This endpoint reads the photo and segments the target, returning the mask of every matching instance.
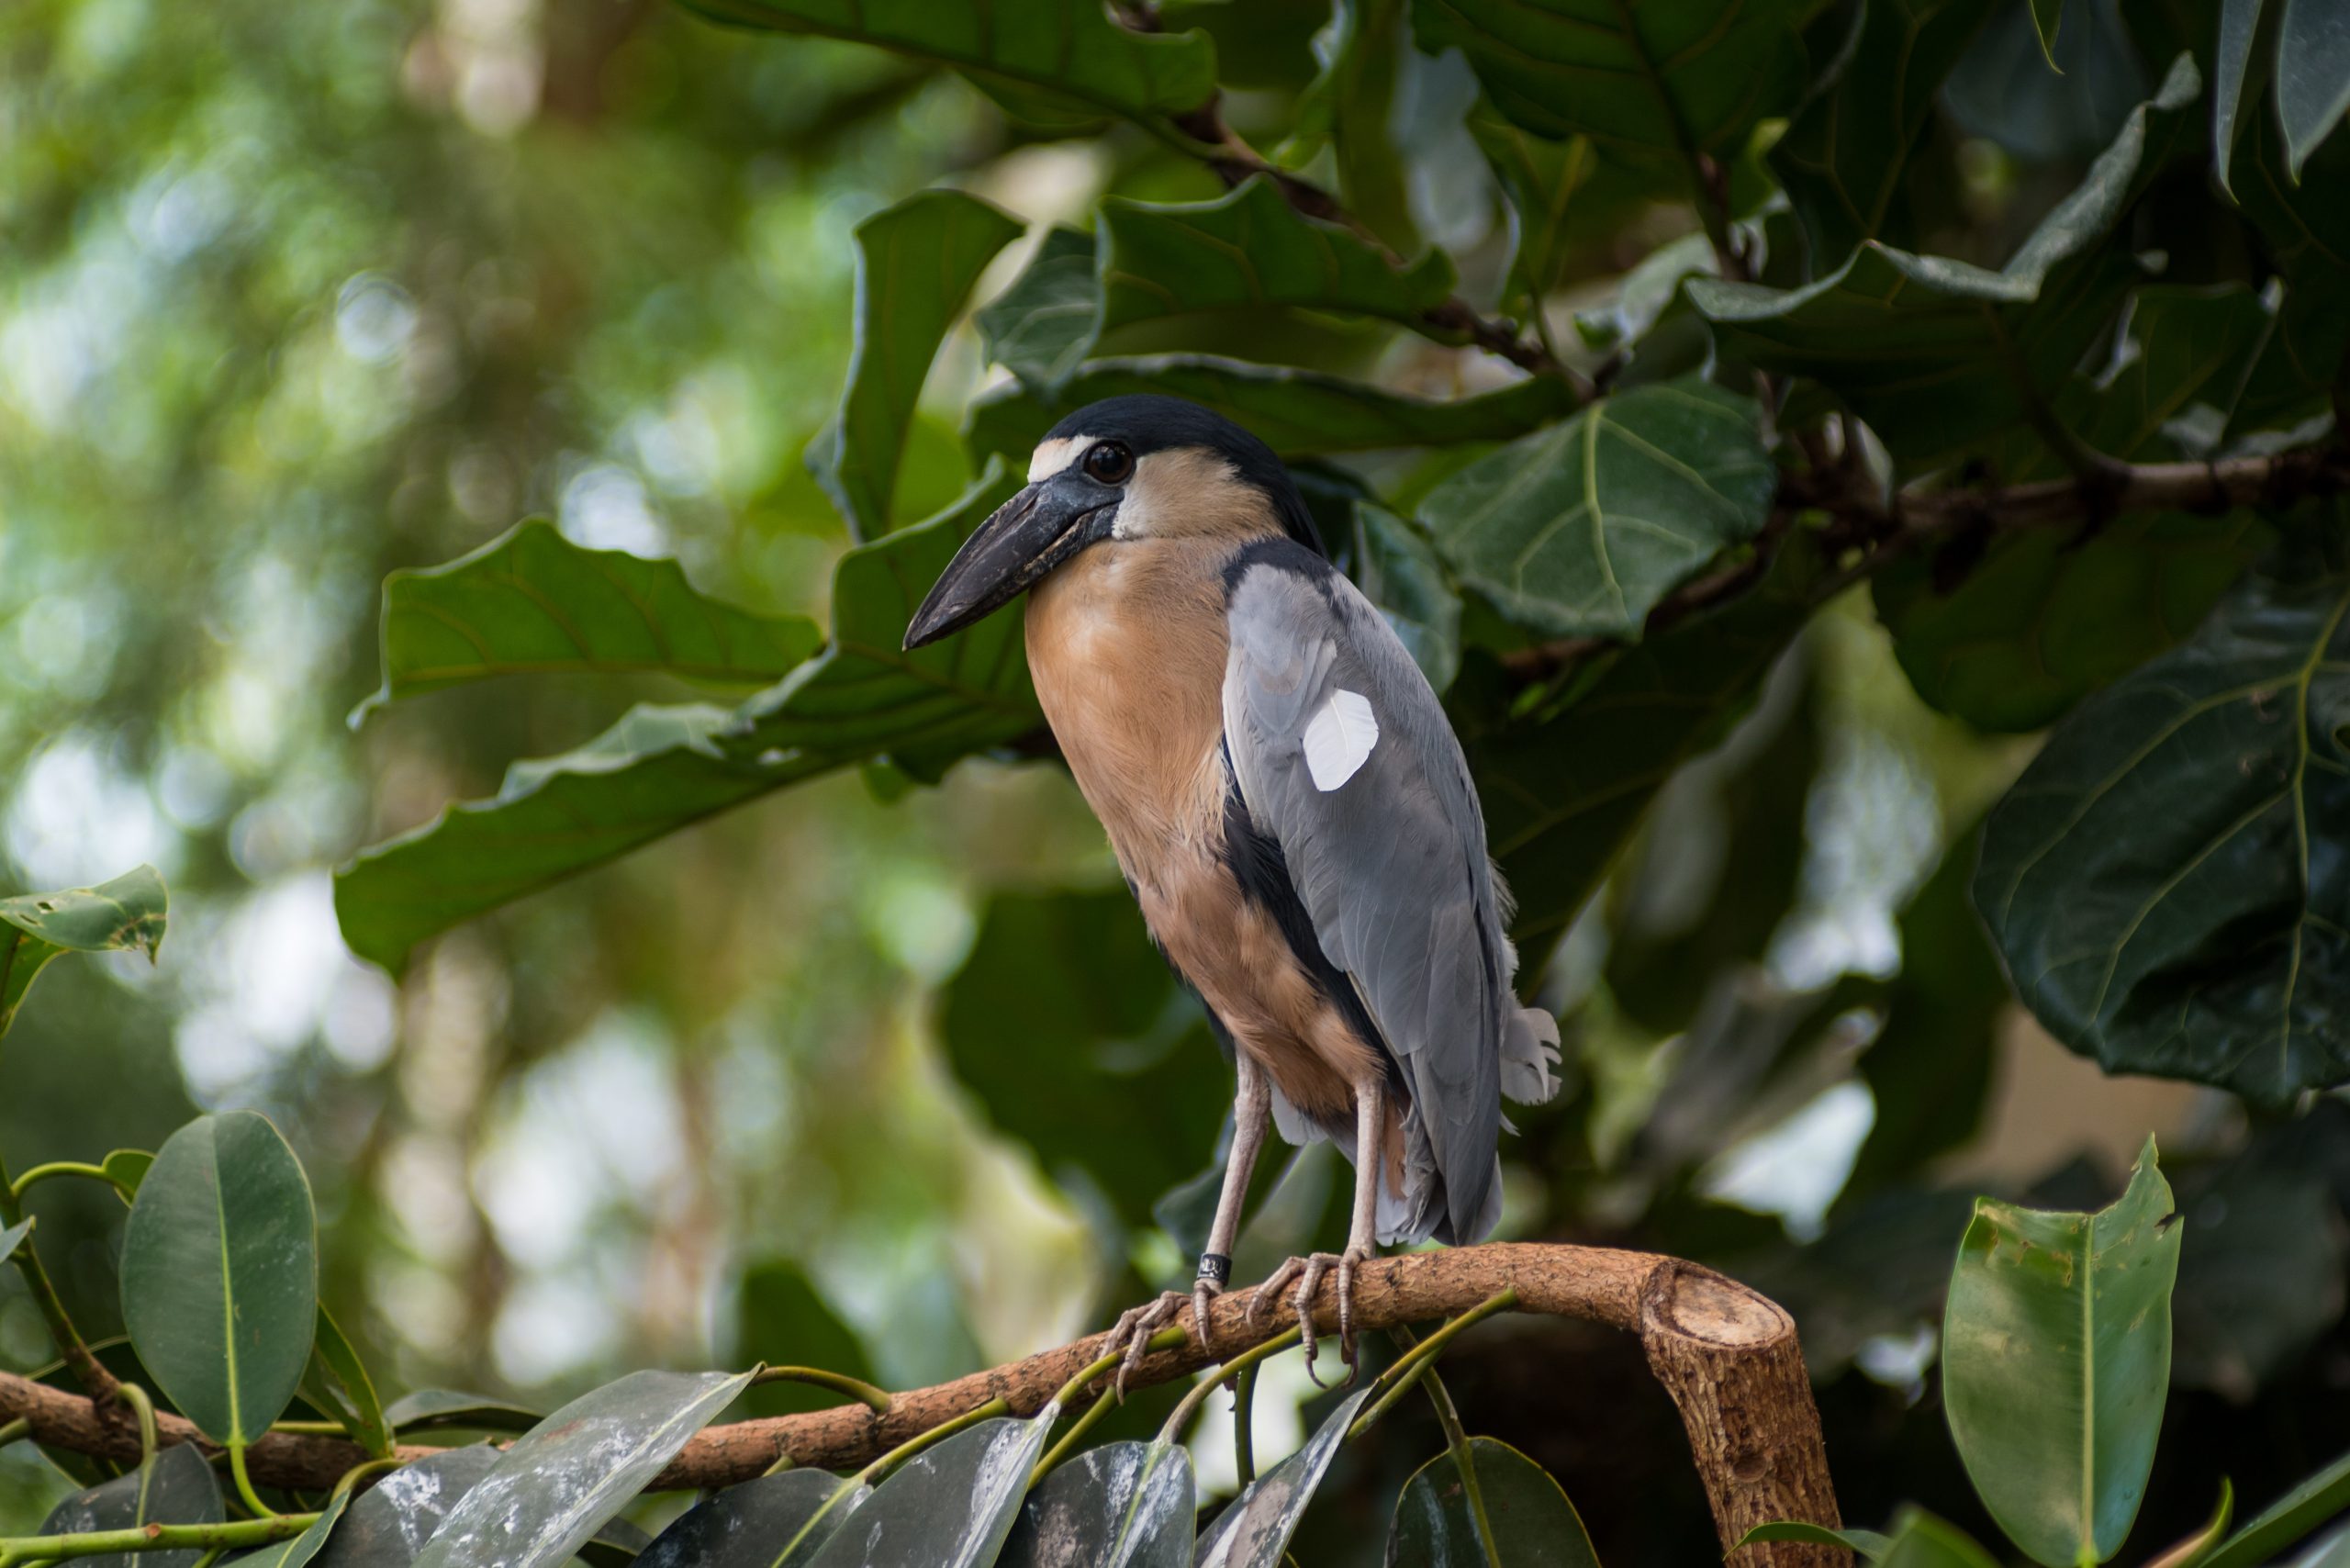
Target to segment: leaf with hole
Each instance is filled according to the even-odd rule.
[[[443,1519],[416,1561],[416,1568],[547,1568],[563,1563],[641,1491],[680,1449],[744,1390],[751,1373],[678,1373],[641,1370],[584,1395],[557,1410],[513,1444]]]
[[[1418,507],[1421,521],[1464,583],[1483,592],[1515,620],[1545,634],[1638,638],[1649,611],[1666,593],[1727,547],[1751,538],[1768,518],[1777,474],[1761,441],[1752,402],[1696,381],[1643,387],[1595,404],[1563,423],[1527,437],[1472,465],[1431,491]]]
[[[165,1142],[131,1206],[123,1243],[120,1280],[124,1322],[140,1361],[178,1408],[216,1441],[242,1447],[258,1439],[292,1401],[309,1360],[317,1315],[317,1235],[311,1191],[298,1160],[274,1127],[257,1113],[240,1111],[198,1118]]]
[[[1518,1450],[1494,1439],[1479,1437],[1469,1439],[1469,1466],[1465,1473],[1450,1449],[1428,1462],[1408,1481],[1397,1503],[1388,1539],[1386,1562],[1393,1565],[1499,1564],[1505,1568],[1599,1568],[1599,1560],[1577,1511],[1555,1478]]]
[[[193,1443],[179,1443],[158,1451],[151,1470],[139,1469],[72,1495],[53,1508],[39,1533],[44,1537],[132,1529],[153,1524],[218,1524],[227,1518],[218,1486],[201,1450]],[[166,1551],[145,1551],[75,1559],[85,1568],[195,1568],[205,1553],[194,1549]],[[39,1561],[37,1551],[22,1561]]]
[[[811,1568],[865,1568],[890,1563],[922,1564],[923,1568],[986,1568],[996,1561],[1017,1517],[1031,1471],[1040,1455],[1060,1407],[1049,1403],[1031,1419],[986,1419],[923,1450],[890,1473],[856,1509],[855,1531],[836,1534],[810,1559]]]
[[[1075,1455],[1054,1470],[1029,1495],[998,1563],[1000,1568],[1190,1568],[1194,1540],[1195,1484],[1191,1454],[1180,1444],[1157,1440],[1106,1443]]]
[[[2058,1040],[2109,1070],[2206,1081],[2269,1105],[2350,1079],[2350,1040],[2339,1025],[2350,1004],[2350,877],[2339,874],[2350,838],[2350,575],[2283,554],[2249,574],[2187,642],[2078,707],[1989,817],[1973,894],[2020,997]]]
[[[2102,1562],[2119,1551],[2143,1498],[2168,1385],[2171,1345],[2170,1302],[2184,1233],[2149,1139],[2121,1198],[2097,1214],[2038,1211],[1979,1198],[1953,1272],[1943,1329],[1943,1387],[1954,1444],[1986,1509],[2020,1550],[2048,1568]]]
[[[1279,1568],[1290,1540],[1353,1422],[1373,1390],[1367,1387],[1343,1399],[1302,1449],[1248,1484],[1210,1524],[1194,1550],[1193,1568]]]
[[[352,714],[355,723],[391,701],[479,679],[508,674],[654,672],[708,685],[755,688],[779,679],[813,652],[822,636],[806,617],[758,615],[711,599],[693,588],[677,562],[575,545],[544,519],[529,520],[476,552],[436,567],[393,572],[385,581],[381,627],[384,684]]]
[[[639,1568],[793,1568],[809,1561],[856,1508],[867,1489],[821,1470],[795,1470],[743,1483],[710,1495],[675,1520],[638,1559]]]
[[[810,467],[858,539],[874,539],[890,531],[900,465],[916,404],[938,348],[990,260],[1022,231],[1018,221],[990,205],[957,191],[931,189],[864,220],[855,231],[858,252],[853,315],[855,336],[847,385],[838,414],[808,452]]]
[[[6,1034],[32,983],[48,963],[63,952],[142,951],[153,961],[165,932],[167,898],[163,881],[152,867],[144,866],[96,887],[18,895],[0,901],[0,1035]]]

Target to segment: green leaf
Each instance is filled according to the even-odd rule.
[[[1760,120],[1786,113],[1805,84],[1806,57],[1797,31],[1811,9],[1800,0],[1755,0],[1728,10],[1707,0],[1654,0],[1636,6],[1611,0],[1416,0],[1414,17],[1420,48],[1431,54],[1461,48],[1496,109],[1523,129],[1553,140],[1586,135],[1604,155],[1655,171],[1676,195],[1694,187],[1695,156],[1729,160]]]
[[[358,1353],[321,1303],[317,1313],[314,1352],[330,1380],[347,1403],[352,1421],[348,1426],[349,1435],[375,1458],[390,1458],[395,1450],[393,1432],[373,1383]]]
[[[1751,593],[1620,654],[1579,687],[1555,714],[1494,720],[1466,711],[1464,741],[1485,812],[1489,846],[1519,901],[1515,930],[1533,969],[1537,938],[1554,937],[1575,917],[1639,822],[1655,792],[1684,761],[1714,746],[1729,733],[1774,658],[1807,620],[1821,569],[1810,538],[1798,532],[1784,543],[1765,580]]]
[[[2350,1453],[2346,1453],[2295,1486],[2227,1540],[2198,1568],[2255,1568],[2350,1508]]]
[[[925,191],[863,221],[855,231],[858,251],[854,308],[855,337],[846,390],[838,416],[809,450],[810,468],[847,521],[852,538],[872,539],[889,532],[900,464],[916,405],[936,351],[988,263],[1022,230],[1018,221],[993,207],[957,190]]]
[[[149,1151],[125,1148],[109,1152],[101,1162],[100,1168],[126,1204],[132,1202],[157,1158]]]
[[[1578,1513],[1557,1481],[1517,1450],[1490,1438],[1476,1437],[1469,1444],[1474,1492],[1466,1484],[1453,1450],[1439,1454],[1412,1476],[1396,1504],[1385,1553],[1388,1563],[1487,1563],[1514,1568],[1599,1568],[1598,1559]]]
[[[1412,213],[1409,165],[1397,148],[1398,107],[1403,93],[1400,48],[1404,20],[1404,0],[1334,0],[1327,23],[1312,38],[1312,51],[1320,68],[1296,98],[1289,133],[1273,151],[1272,161],[1287,170],[1305,170],[1327,151],[1340,197],[1356,218],[1401,250],[1413,247],[1419,234]],[[1240,52],[1226,45],[1227,58]]]
[[[256,1441],[293,1400],[310,1356],[317,1316],[317,1236],[310,1186],[295,1154],[265,1116],[239,1111],[198,1118],[167,1139],[140,1190],[126,1226],[120,1271],[123,1319],[140,1359],[170,1399],[212,1439],[238,1447]]]
[[[342,1490],[331,1493],[320,1508],[317,1519],[297,1537],[251,1552],[240,1554],[229,1560],[241,1568],[303,1568],[320,1556],[352,1500],[352,1494]]]
[[[382,620],[384,685],[352,712],[354,723],[393,700],[490,677],[517,673],[657,672],[696,682],[750,688],[778,680],[809,655],[822,638],[806,617],[756,615],[709,599],[694,590],[677,562],[576,545],[540,518],[526,521],[474,553],[431,569],[395,571],[386,579]]]
[[[1953,1271],[1943,1330],[1943,1386],[1953,1439],[1979,1497],[2016,1545],[2046,1568],[2101,1563],[2119,1551],[2143,1498],[2167,1389],[2171,1344],[2169,1301],[2183,1235],[2150,1137],[2120,1201],[2099,1213],[2042,1212],[1979,1198]]]
[[[1697,381],[1642,387],[1600,401],[1561,425],[1516,442],[1448,479],[1424,498],[1418,510],[1440,551],[1467,584],[1485,593],[1514,620],[1547,634],[1639,638],[1648,612],[1662,596],[1729,545],[1751,538],[1768,519],[1777,473],[1762,444],[1752,402]]]
[[[2277,107],[2287,145],[2288,174],[2298,182],[2310,153],[2335,129],[2350,106],[2350,23],[2330,0],[2283,0],[2275,84]]]
[[[1837,1529],[1802,1521],[1782,1520],[1756,1526],[1740,1539],[1739,1546],[1773,1542],[1797,1542],[1843,1547],[1872,1562],[1880,1561],[1892,1544],[1893,1538],[1879,1532],[1857,1529]]]
[[[5,1262],[34,1227],[34,1221],[29,1218],[0,1230],[0,1262]]]
[[[1096,276],[1094,236],[1085,231],[1057,226],[1046,230],[1034,256],[1008,288],[973,316],[989,361],[1011,370],[1022,386],[1036,398],[1050,399],[1086,355],[1098,331],[1101,293]]]
[[[494,1447],[474,1446],[442,1450],[393,1472],[352,1500],[319,1561],[319,1568],[408,1568],[420,1550],[458,1505],[496,1466],[501,1455]]]
[[[999,453],[1023,469],[1037,441],[1063,416],[1107,397],[1150,392],[1188,398],[1240,423],[1282,454],[1334,453],[1509,440],[1574,411],[1572,391],[1554,377],[1530,378],[1483,393],[1450,399],[1420,398],[1330,375],[1200,356],[1169,355],[1092,361],[1050,397],[1010,386],[975,402],[966,439],[975,456]]]
[[[642,1490],[683,1446],[747,1386],[751,1373],[639,1372],[571,1401],[516,1441],[448,1514],[416,1560],[415,1568],[544,1568],[564,1563]]]
[[[864,1568],[874,1563],[920,1563],[924,1568],[986,1568],[995,1561],[1016,1519],[1030,1473],[1040,1455],[1060,1407],[1051,1403],[1031,1419],[996,1418],[983,1421],[919,1453],[889,1474],[856,1510],[856,1530],[836,1535],[810,1559],[811,1568]]]
[[[820,1470],[796,1470],[749,1481],[716,1493],[676,1519],[638,1559],[638,1568],[791,1568],[809,1560],[861,1501],[867,1489]]]
[[[1469,118],[1468,127],[1501,185],[1510,206],[1515,243],[1511,266],[1512,298],[1522,305],[1546,297],[1564,281],[1569,239],[1566,219],[1578,194],[1595,178],[1599,161],[1588,137],[1576,136],[1561,140],[1531,134],[1481,103]]]
[[[1201,203],[1149,204],[1113,196],[1101,204],[1098,273],[1102,295],[1101,331],[1149,319],[1256,306],[1281,306],[1387,319],[1450,342],[1459,334],[1427,319],[1427,313],[1449,297],[1456,276],[1443,251],[1432,249],[1420,262],[1401,270],[1375,245],[1345,230],[1298,214],[1266,177],[1259,174],[1218,199]]]
[[[1908,471],[1953,460],[2025,422],[2034,405],[2044,406],[2103,328],[2131,277],[2132,263],[2118,248],[2101,242],[2165,160],[2200,84],[2191,57],[2181,56],[2154,99],[2132,111],[2112,145],[2095,162],[2085,182],[2053,210],[2002,271],[1995,272],[1947,258],[1916,255],[1874,241],[1865,241],[1841,268],[1812,284],[1793,290],[1702,277],[1686,285],[1692,301],[1727,347],[1760,368],[1811,377],[1862,417]]]
[[[1201,1007],[1180,987],[1150,940],[1131,896],[1120,888],[1101,893],[1000,894],[989,904],[969,959],[947,990],[939,1025],[949,1063],[1001,1130],[1027,1144],[1048,1173],[1080,1172],[1128,1226],[1147,1226],[1156,1198],[1196,1170],[1230,1102],[1229,1081],[1221,1072],[1202,1070],[1214,1060],[1214,1047]],[[1055,1063],[1054,1092],[1035,1093],[1036,1063]]]
[[[1210,1524],[1197,1544],[1193,1568],[1279,1568],[1289,1542],[1356,1417],[1372,1391],[1366,1387],[1342,1399],[1304,1447],[1248,1484]]]
[[[1892,1536],[1884,1542],[1883,1554],[1875,1560],[1882,1568],[1998,1568],[1993,1558],[1966,1535],[1943,1521],[1919,1509],[1908,1508],[1897,1519]]]
[[[2055,46],[2063,14],[2064,0],[2031,0],[2030,9],[2035,30],[2041,43],[2043,56],[2050,68],[2061,72],[2055,58]]]
[[[2291,430],[2303,441],[2315,422],[2332,419],[2333,398],[2350,386],[2350,204],[2338,197],[2350,175],[2350,139],[2331,140],[2315,153],[2298,185],[2285,169],[2287,151],[2272,115],[2254,115],[2255,132],[2248,158],[2238,172],[2236,196],[2259,230],[2284,281],[2281,305],[2237,404],[2230,432]]]
[[[855,1330],[838,1316],[801,1267],[790,1260],[765,1260],[747,1271],[736,1293],[734,1358],[744,1361],[755,1357],[767,1362],[820,1368],[870,1383],[876,1375],[863,1342]],[[744,1412],[750,1417],[767,1417],[833,1407],[843,1403],[843,1395],[822,1387],[778,1381],[758,1386],[745,1395]]]
[[[1354,507],[1353,576],[1357,585],[1380,610],[1436,691],[1441,693],[1450,686],[1459,670],[1460,604],[1428,539],[1411,521],[1373,504],[1360,501]]]
[[[1908,208],[1906,169],[1934,116],[1936,89],[1981,30],[1994,0],[1863,0],[1861,25],[1832,79],[1802,105],[1767,156],[1805,232],[1815,274],[1834,270],[1866,239],[1914,245],[1915,226]]]
[[[525,1433],[544,1418],[542,1412],[484,1395],[448,1390],[423,1390],[396,1399],[385,1411],[386,1421],[403,1438],[428,1431],[457,1430]]]
[[[62,952],[143,951],[152,962],[165,933],[167,895],[162,878],[151,866],[142,867],[95,888],[24,894],[0,901],[0,1035],[6,1034],[32,983],[43,968]]]
[[[1142,33],[1118,26],[1094,0],[1029,0],[1014,7],[938,5],[934,0],[688,0],[692,8],[716,21],[859,41],[953,66],[1018,108],[1040,107],[1081,118],[1112,115],[1145,120],[1179,114],[1204,106],[1216,93],[1216,61],[1212,44],[1201,32]]]
[[[1190,1452],[1179,1444],[1159,1440],[1109,1442],[1078,1454],[1055,1469],[1029,1495],[999,1562],[999,1568],[1190,1568],[1194,1542],[1195,1482]]]
[[[2350,997],[2350,879],[2323,872],[2344,855],[2342,827],[2350,814],[2350,574],[2314,570],[2288,555],[2250,574],[2188,642],[2077,708],[1989,817],[1974,895],[2021,998],[2060,1041],[2114,1072],[2140,1072],[2213,1083],[2268,1104],[2350,1078],[2350,1041],[2338,1025]]]
[[[2231,170],[2246,73],[2252,56],[2263,10],[2263,0],[2222,0],[2214,68],[2213,152],[2217,177],[2221,189],[2233,196]]]
[[[1002,615],[912,654],[899,652],[904,628],[923,593],[971,529],[1017,487],[998,465],[940,517],[845,553],[834,573],[833,645],[735,711],[707,705],[640,706],[590,744],[566,755],[516,764],[495,799],[458,804],[414,832],[367,850],[336,875],[336,906],[345,941],[362,957],[396,969],[416,942],[778,789],[888,753],[915,776],[934,778],[958,756],[1010,739],[1042,722],[1029,689],[1017,616]]]
[[[201,1450],[192,1443],[178,1443],[158,1451],[150,1469],[142,1468],[69,1496],[50,1513],[39,1533],[50,1536],[132,1529],[151,1524],[212,1524],[225,1522],[225,1511],[218,1486]],[[204,1555],[199,1550],[114,1554],[76,1560],[88,1568],[193,1568]]]

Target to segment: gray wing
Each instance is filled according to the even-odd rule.
[[[1404,1203],[1395,1206],[1382,1187],[1381,1238],[1476,1239],[1498,1218],[1497,1146],[1503,1089],[1515,1100],[1548,1099],[1557,1028],[1546,1014],[1518,1008],[1511,985],[1516,959],[1504,931],[1503,899],[1487,856],[1482,814],[1459,744],[1432,689],[1382,617],[1345,577],[1300,554],[1296,565],[1278,557],[1246,567],[1228,605],[1231,646],[1223,696],[1226,742],[1239,794],[1257,830],[1278,842],[1292,885],[1330,963],[1350,978],[1409,1088]]]

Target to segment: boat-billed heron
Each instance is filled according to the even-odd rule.
[[[1327,559],[1297,486],[1268,446],[1226,419],[1175,398],[1129,395],[1095,403],[1056,425],[1035,450],[1026,487],[977,529],[940,577],[905,633],[909,649],[968,626],[1026,591],[1025,649],[1039,701],[1080,791],[1102,821],[1152,935],[1233,1049],[1237,1077],[1234,1134],[1217,1211],[1192,1294],[1195,1331],[1206,1339],[1208,1297],[1223,1288],[1268,1118],[1292,1145],[1329,1137],[1354,1160],[1356,1191],[1346,1250],[1289,1260],[1258,1300],[1303,1275],[1294,1300],[1313,1355],[1310,1302],[1327,1269],[1336,1268],[1340,1343],[1352,1364],[1352,1274],[1380,1242],[1482,1239],[1498,1219],[1501,1098],[1539,1103],[1554,1092],[1557,1027],[1550,1014],[1516,1003],[1505,891],[1489,860],[1481,810],[1460,749],[1434,691],[1382,615]],[[1174,1292],[1119,1323],[1131,1354],[1188,1298]]]

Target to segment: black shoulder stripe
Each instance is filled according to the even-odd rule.
[[[1327,559],[1286,536],[1254,539],[1236,552],[1225,564],[1223,577],[1227,605],[1248,571],[1260,566],[1293,573],[1316,584],[1328,596],[1330,580],[1337,570]]]

